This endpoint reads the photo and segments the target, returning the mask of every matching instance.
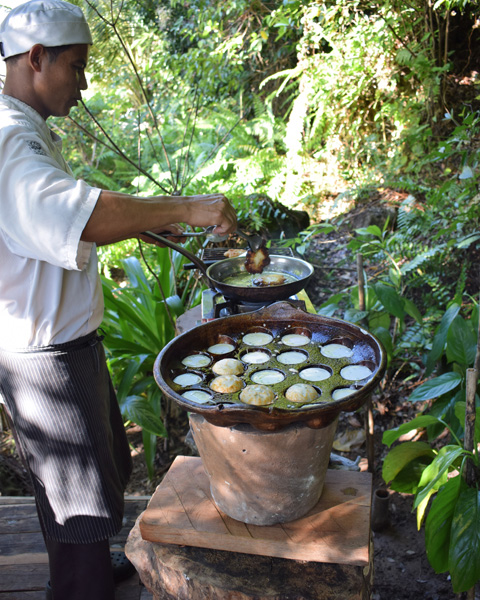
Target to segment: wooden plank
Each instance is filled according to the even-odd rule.
[[[40,527],[35,506],[30,504],[9,504],[5,505],[0,505],[0,534],[14,533],[20,531],[25,532],[29,531],[34,532],[40,532]]]
[[[32,591],[38,589],[44,589],[49,578],[48,563],[42,565],[32,564],[28,564],[5,566],[2,567],[0,572],[1,576],[1,588],[2,592],[9,591],[13,592],[22,591]]]
[[[18,565],[29,564],[48,564],[48,555],[46,551],[44,552],[34,552],[26,554],[14,554],[7,556],[0,556],[0,566]]]
[[[10,592],[4,592],[4,593],[0,591],[0,600],[45,600],[45,589],[41,590],[29,591],[15,591],[14,595]]]
[[[0,600],[45,600],[45,584],[49,579],[48,556],[46,552],[33,497],[10,497],[0,496]],[[126,496],[125,501],[125,513],[122,529],[119,534],[110,540],[113,548],[123,548],[127,537],[140,513],[146,508],[150,496]],[[151,600],[152,596],[140,583],[138,575],[134,576],[116,587],[116,600]]]
[[[26,554],[41,553],[45,551],[45,547],[43,537],[40,532],[19,532],[0,535],[0,557],[9,556],[13,556],[17,554]]]
[[[196,457],[178,457],[153,496],[139,523],[141,533],[144,540],[291,559],[350,565],[369,565],[370,510],[372,478],[370,473],[331,470],[327,472],[324,491],[318,504],[304,517],[293,522],[267,527],[243,524],[232,519],[219,510],[210,495],[209,484],[200,459]]]

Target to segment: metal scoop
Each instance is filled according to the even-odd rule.
[[[167,232],[162,232],[158,235],[165,237],[177,238],[192,237],[206,237],[213,243],[218,243],[227,239],[228,235],[221,235],[213,233],[215,225],[206,228],[202,231],[194,232],[183,232],[178,234]],[[255,252],[265,245],[265,241],[262,236],[254,234],[247,234],[241,230],[236,229],[235,234],[247,241],[249,248],[254,252]],[[151,232],[145,232],[148,236]]]
[[[247,241],[248,244],[251,250],[254,252],[258,251],[261,247],[265,245],[265,241],[263,237],[259,235],[255,234],[247,234],[241,230],[237,229],[235,232],[238,236]]]

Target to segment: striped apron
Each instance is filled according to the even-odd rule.
[[[125,487],[131,472],[131,457],[122,419],[107,367],[101,337],[94,333],[67,343],[12,352],[0,349],[0,391],[8,413],[14,424],[19,449],[32,479],[39,516],[45,537],[61,543],[93,543],[117,534],[122,525]]]

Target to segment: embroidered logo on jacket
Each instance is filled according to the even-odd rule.
[[[26,142],[28,146],[35,154],[40,155],[47,156],[46,152],[45,152],[40,143],[37,142],[32,140],[29,140]]]

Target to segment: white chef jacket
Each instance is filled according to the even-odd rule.
[[[12,97],[0,94],[0,348],[13,350],[36,346],[46,346],[73,340],[89,333],[99,326],[103,317],[103,296],[99,277],[95,244],[81,241],[80,236],[95,206],[101,191],[75,179],[61,154],[61,139],[49,129],[44,119],[31,107]]]

